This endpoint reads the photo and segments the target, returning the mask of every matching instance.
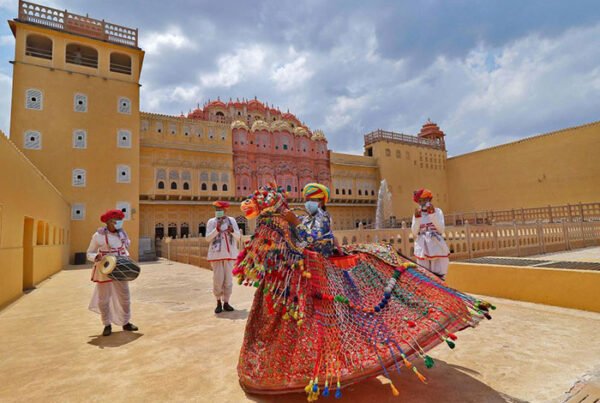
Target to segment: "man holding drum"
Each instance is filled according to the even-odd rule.
[[[125,214],[120,210],[110,210],[101,216],[101,221],[107,225],[98,229],[93,235],[87,251],[87,259],[94,263],[91,280],[97,283],[88,309],[100,314],[104,327],[102,336],[109,336],[112,331],[111,323],[122,326],[124,331],[135,331],[139,329],[130,322],[130,296],[128,281],[119,281],[111,279],[98,268],[98,263],[105,255],[120,256],[129,256],[128,248],[131,242],[122,227]]]
[[[223,311],[233,311],[234,309],[229,303],[229,299],[232,293],[233,284],[232,281],[232,272],[234,264],[239,252],[238,250],[237,241],[241,238],[241,234],[235,219],[225,215],[225,210],[229,207],[229,203],[224,201],[218,201],[213,203],[215,210],[215,217],[210,219],[207,223],[206,238],[210,243],[207,259],[210,263],[213,271],[213,293],[217,300],[217,307],[214,309],[217,314]]]

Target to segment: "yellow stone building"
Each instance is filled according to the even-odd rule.
[[[138,203],[139,197],[139,81],[144,53],[137,45],[137,31],[81,16],[21,1],[18,19],[8,21],[15,40],[10,137],[30,161],[44,173],[71,205],[71,254],[85,252],[94,229],[100,225],[99,216],[109,208],[120,208],[126,212],[126,228],[133,239],[138,239],[139,225]],[[131,252],[136,256],[138,245],[134,242]]]
[[[126,229],[133,240],[131,253],[136,258],[141,239],[147,247],[157,236],[203,236],[206,222],[214,213],[210,203],[218,199],[230,200],[234,206],[231,211],[246,232],[251,232],[253,223],[245,221],[235,208],[253,183],[281,177],[292,196],[292,206],[301,207],[300,189],[307,180],[319,180],[331,186],[331,201],[328,207],[336,230],[355,228],[360,222],[367,226],[374,223],[380,180],[386,179],[392,194],[393,215],[398,221],[409,220],[413,212],[412,191],[425,186],[434,192],[434,203],[448,213],[593,202],[600,201],[600,121],[447,159],[444,133],[433,122],[426,122],[417,136],[378,130],[365,135],[365,155],[342,154],[328,149],[325,134],[311,130],[293,115],[265,105],[256,100],[243,103],[214,101],[200,115],[176,116],[139,112],[140,77],[144,55],[137,42],[137,30],[20,0],[18,18],[8,22],[15,38],[10,142],[0,135],[0,257],[11,263],[1,268],[0,306],[86,251],[91,234],[98,228],[101,213],[113,207],[126,211]],[[242,145],[251,147],[256,170],[245,165]],[[275,153],[280,165],[269,167],[269,160]],[[280,155],[289,155],[290,164],[281,160]],[[272,151],[261,156],[261,146]]]

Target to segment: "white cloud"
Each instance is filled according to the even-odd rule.
[[[195,43],[184,34],[178,26],[171,26],[163,32],[150,32],[140,38],[140,46],[149,54],[156,54],[166,49],[195,49],[196,47]]]
[[[261,46],[256,44],[245,48],[240,48],[233,53],[224,55],[218,58],[217,65],[219,71],[205,75],[200,78],[202,84],[206,87],[231,87],[253,75],[262,73],[267,55],[266,50]]]
[[[9,135],[10,119],[10,110],[11,96],[0,96],[0,131],[3,131],[7,136]],[[0,94],[12,94],[12,82],[11,77],[1,72],[0,73]]]
[[[307,65],[307,56],[299,56],[293,61],[285,64],[279,67],[275,68],[271,75],[272,80],[277,84],[277,88],[284,91],[295,89],[307,83],[305,82],[312,77],[314,73]]]
[[[14,42],[14,37],[11,35],[1,35],[0,38],[0,46],[5,46],[12,45]]]

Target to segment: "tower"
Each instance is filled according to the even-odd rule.
[[[144,53],[138,46],[138,30],[20,0],[18,18],[8,22],[15,38],[10,136],[27,157],[49,178],[71,205],[71,226],[70,255],[72,260],[75,253],[86,251],[91,235],[100,226],[99,217],[106,209],[119,208],[126,213],[125,228],[133,242],[130,252],[135,258],[138,253],[139,207],[139,81]]]
[[[413,191],[422,188],[430,188],[434,195],[433,205],[447,210],[448,202],[448,194],[446,172],[446,165],[447,153],[445,148],[444,133],[439,129],[438,125],[428,120],[422,127],[417,136],[381,130],[377,130],[365,135],[365,155],[376,159],[381,179],[386,179],[392,196],[392,209],[397,220],[410,219],[415,207],[412,201]]]

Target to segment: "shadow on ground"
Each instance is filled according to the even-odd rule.
[[[143,336],[143,333],[138,333],[126,331],[117,331],[119,332],[114,332],[109,336],[95,335],[97,336],[89,336],[93,338],[87,342],[88,344],[99,347],[100,349],[107,348],[112,348],[119,347],[124,345],[135,341],[139,338]]]
[[[243,320],[247,319],[248,315],[249,314],[247,309],[242,309],[244,310],[237,310],[230,312],[225,311],[219,314],[215,314],[215,317],[219,319],[239,320]]]
[[[427,371],[428,377],[428,384],[421,383],[412,373],[403,368],[401,375],[397,373],[392,375],[393,382],[400,394],[397,398],[393,395],[386,379],[381,381],[382,377],[373,378],[342,389],[342,398],[335,401],[372,402],[384,403],[389,402],[408,401],[424,403],[455,402],[490,403],[523,402],[499,392],[468,374],[479,375],[476,371],[468,368],[450,365],[443,361],[437,360],[434,368]],[[284,395],[260,395],[246,394],[247,398],[255,402],[270,403],[285,401],[292,403],[306,402],[306,395],[302,393]],[[334,396],[335,390],[331,390],[330,398]]]

